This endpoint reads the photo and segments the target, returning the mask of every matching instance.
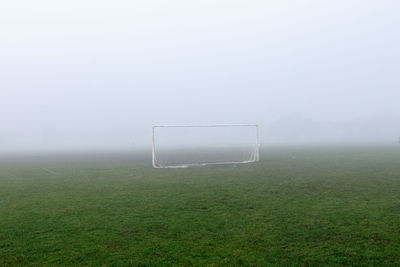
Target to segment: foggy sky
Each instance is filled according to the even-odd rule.
[[[4,1],[0,5],[0,151],[47,149],[93,148],[114,148],[148,146],[151,141],[151,124],[260,123],[262,140],[269,142],[395,141],[400,132],[400,2],[392,0],[277,1],[179,1],[175,0],[163,1],[146,0],[140,1]]]

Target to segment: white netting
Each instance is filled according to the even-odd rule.
[[[192,166],[201,166],[213,164],[234,164],[254,162],[259,160],[259,152],[258,129],[258,125],[205,125],[201,126],[153,126],[153,167],[158,168],[176,168]]]

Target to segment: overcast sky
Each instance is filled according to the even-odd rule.
[[[379,134],[371,129],[386,127],[385,138],[400,131],[400,88],[400,1],[371,0],[237,1],[230,0],[206,1],[156,1],[152,0],[134,1],[43,1],[17,1],[2,1],[0,9],[0,144],[4,150],[91,147],[117,147],[145,145],[150,143],[151,124],[260,123],[264,138],[277,141],[293,140],[334,140],[332,126],[343,141],[347,137],[357,139],[356,135],[367,129],[372,130],[371,139],[379,139]],[[360,130],[348,134],[346,129],[355,127]],[[298,127],[299,120],[306,122]]]

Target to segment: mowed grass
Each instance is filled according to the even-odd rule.
[[[400,147],[342,147],[286,147],[264,148],[260,163],[232,166],[217,166],[180,169],[151,169],[149,154],[117,153],[16,157],[0,158],[0,266],[188,266],[192,265],[227,266],[322,266],[400,266]]]

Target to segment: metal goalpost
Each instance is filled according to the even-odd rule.
[[[260,155],[259,150],[260,146],[259,135],[259,124],[212,124],[208,125],[152,125],[152,166],[155,168],[184,168],[192,166],[204,166],[208,165],[229,164],[241,164],[245,163],[256,162],[260,160]],[[189,129],[198,128],[198,129],[215,128],[225,129],[228,131],[235,131],[235,128],[242,128],[246,127],[248,132],[252,132],[249,138],[249,147],[245,158],[241,159],[225,159],[212,161],[202,160],[198,162],[179,162],[172,164],[168,163],[164,163],[159,159],[158,142],[156,134],[156,130],[165,129],[180,129],[185,128]]]

